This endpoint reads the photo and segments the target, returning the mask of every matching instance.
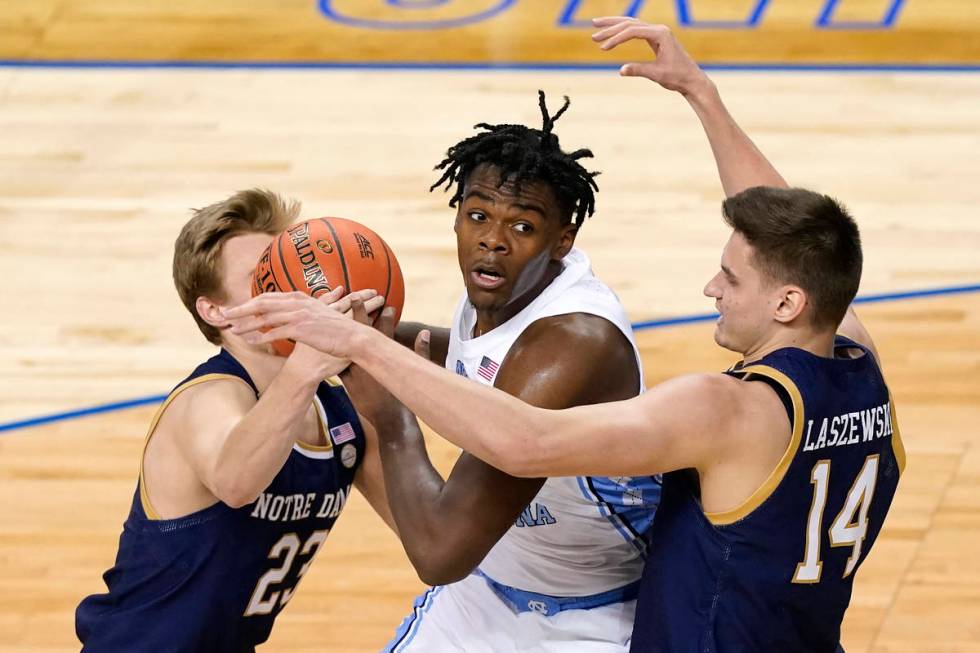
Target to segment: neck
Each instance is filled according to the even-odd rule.
[[[473,336],[478,337],[490,331],[504,323],[516,315],[530,304],[535,299],[561,274],[563,267],[561,261],[550,261],[540,280],[525,292],[521,293],[499,309],[483,310],[477,309],[477,320]]]
[[[773,336],[745,351],[743,359],[746,364],[757,361],[777,350],[790,347],[801,349],[820,357],[829,358],[834,357],[834,347],[835,331],[822,331],[818,332],[786,328]]]
[[[223,339],[222,346],[231,353],[234,357],[246,370],[259,393],[262,394],[282,368],[285,363],[286,359],[256,348],[236,339]]]

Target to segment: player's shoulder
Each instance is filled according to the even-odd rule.
[[[208,374],[191,380],[177,387],[167,399],[167,411],[180,417],[184,421],[193,421],[206,420],[218,414],[245,414],[257,401],[257,396],[246,380],[231,374]]]
[[[747,424],[758,424],[771,422],[778,426],[785,420],[785,412],[778,394],[769,384],[747,382],[724,373],[696,373],[676,377],[658,386],[661,395],[669,399],[670,405],[703,412],[706,417],[713,417],[719,426],[728,425],[735,431],[742,431]]]
[[[619,327],[605,317],[585,312],[573,312],[538,318],[523,331],[517,341],[539,344],[556,341],[566,344],[574,344],[588,347],[601,348],[617,343],[621,333]]]
[[[720,398],[715,407],[725,415],[723,422],[726,432],[739,442],[767,436],[781,442],[792,430],[792,423],[780,394],[781,385],[755,380],[751,374],[745,380],[726,374],[716,374],[711,391]]]
[[[568,313],[539,318],[529,325],[516,340],[508,356],[512,360],[518,359],[559,362],[559,359],[571,363],[571,359],[587,362],[618,364],[621,360],[632,360],[634,356],[631,344],[616,325],[601,316],[585,313]]]
[[[560,407],[626,398],[635,395],[638,390],[640,374],[639,366],[631,343],[616,327],[601,317],[587,314],[565,314],[540,318],[524,331],[507,353],[495,382],[497,387],[540,405]]]
[[[746,384],[728,375],[720,373],[694,373],[677,376],[657,385],[660,394],[665,394],[679,401],[696,405],[719,414],[729,414],[740,407],[746,396],[744,392]]]

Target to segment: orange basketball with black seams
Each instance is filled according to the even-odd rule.
[[[287,292],[298,291],[317,297],[341,285],[349,292],[358,290],[373,289],[385,297],[385,305],[395,308],[395,322],[399,321],[404,302],[404,281],[397,259],[384,240],[372,230],[356,221],[333,217],[308,220],[292,226],[273,240],[260,259],[253,275],[252,297],[264,292]],[[288,357],[296,343],[281,339],[273,343],[276,354]]]

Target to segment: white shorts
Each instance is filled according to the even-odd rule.
[[[636,600],[614,603],[594,608],[565,610],[549,616],[534,611],[517,612],[501,599],[481,576],[474,574],[456,583],[431,588],[417,599],[413,610],[399,628],[393,640],[383,649],[383,653],[421,652],[507,653],[519,651],[529,653],[627,653],[635,614]]]

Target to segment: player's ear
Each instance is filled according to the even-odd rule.
[[[217,328],[224,328],[228,326],[228,321],[221,315],[221,308],[218,303],[204,296],[201,296],[196,299],[195,307],[198,314],[206,323]]]
[[[558,241],[551,257],[555,260],[561,260],[568,254],[574,245],[575,240],[578,228],[573,222],[562,226]]]
[[[777,321],[785,324],[790,322],[797,318],[803,311],[808,303],[808,298],[804,290],[797,286],[793,285],[787,285],[779,289],[778,303],[775,310],[774,317]]]

